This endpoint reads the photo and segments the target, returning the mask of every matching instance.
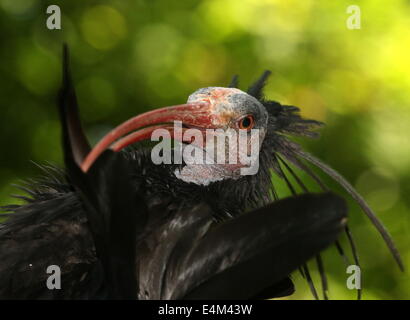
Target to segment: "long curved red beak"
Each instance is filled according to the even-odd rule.
[[[160,128],[172,130],[171,123],[175,121],[180,121],[185,125],[189,127],[209,128],[213,128],[213,116],[210,109],[210,103],[204,101],[200,103],[184,104],[157,109],[134,117],[126,121],[109,132],[89,153],[81,165],[81,169],[86,173],[97,158],[110,146],[113,151],[118,151],[133,143],[150,138],[153,131]]]

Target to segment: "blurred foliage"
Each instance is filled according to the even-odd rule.
[[[0,205],[15,202],[9,195],[17,192],[10,184],[40,174],[30,160],[41,163],[48,161],[61,164],[60,134],[54,99],[60,82],[60,59],[62,42],[67,41],[71,47],[73,73],[85,127],[93,143],[113,126],[134,115],[155,107],[183,103],[190,93],[201,87],[227,84],[233,74],[239,74],[241,83],[245,87],[265,69],[273,70],[273,75],[266,89],[267,97],[285,103],[299,106],[305,116],[326,122],[321,139],[313,142],[301,141],[305,148],[321,158],[348,178],[369,202],[388,228],[396,241],[408,269],[410,265],[410,139],[410,2],[403,0],[358,0],[362,15],[362,29],[350,30],[346,27],[347,7],[352,1],[303,0],[269,0],[129,1],[70,1],[58,2],[62,12],[62,30],[47,30],[46,25],[46,7],[54,2],[35,0],[0,0],[0,82],[1,128]],[[379,236],[355,204],[350,202],[350,221],[360,252],[365,299],[410,299],[410,273],[400,273]],[[324,253],[325,265],[329,275],[330,298],[355,298],[355,293],[346,288],[346,268],[332,247]],[[297,292],[292,298],[311,299],[308,287],[296,273]],[[282,196],[288,193],[281,186]],[[337,186],[326,179],[337,191]]]

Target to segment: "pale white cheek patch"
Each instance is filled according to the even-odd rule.
[[[182,170],[178,169],[175,170],[174,173],[177,178],[185,182],[194,183],[198,185],[202,185],[206,186],[211,183],[223,180],[229,178],[233,179],[237,179],[241,177],[240,170],[231,171],[226,169],[219,165],[194,164],[190,165],[186,165]]]

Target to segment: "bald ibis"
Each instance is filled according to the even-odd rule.
[[[154,110],[134,117],[111,131],[92,149],[89,144],[81,126],[75,93],[69,72],[68,49],[63,47],[63,80],[58,102],[61,124],[65,168],[49,165],[38,166],[45,172],[42,177],[21,187],[28,195],[18,197],[24,200],[24,204],[3,207],[7,219],[0,226],[0,299],[264,299],[291,295],[295,290],[289,275],[298,268],[318,297],[306,262],[315,257],[321,275],[324,298],[327,298],[327,284],[320,252],[333,243],[345,255],[337,237],[346,230],[354,250],[354,244],[347,226],[347,208],[344,200],[332,192],[308,165],[313,164],[340,183],[359,204],[382,235],[398,264],[402,267],[399,254],[387,232],[363,199],[343,177],[304,150],[288,136],[316,137],[314,129],[321,125],[319,121],[302,119],[298,108],[265,99],[262,90],[269,74],[265,72],[246,92],[239,90],[236,76],[228,87],[210,87],[197,90],[188,99],[186,104]],[[153,164],[151,157],[151,147],[137,142],[148,139],[155,129],[166,129],[176,138],[169,125],[180,120],[184,131],[193,128],[204,131],[208,129],[258,129],[259,153],[259,169],[252,175],[238,174],[243,164],[216,163],[211,165],[173,164]],[[50,264],[61,268],[61,289],[51,291],[46,285]],[[323,189],[323,193],[311,193],[294,171],[294,167],[303,170]],[[278,179],[285,181],[293,196],[280,200],[274,186]],[[186,140],[178,145],[188,145]],[[256,143],[249,138],[248,144]]]

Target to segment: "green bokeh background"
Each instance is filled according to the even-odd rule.
[[[354,1],[302,0],[269,0],[137,1],[72,1],[0,0],[0,151],[0,205],[15,202],[9,195],[17,192],[10,184],[40,174],[30,161],[62,163],[59,126],[54,100],[60,81],[60,57],[62,41],[69,42],[72,55],[72,67],[83,120],[88,136],[93,143],[115,125],[136,114],[157,107],[185,102],[188,94],[201,87],[227,84],[232,74],[239,74],[243,89],[265,69],[274,71],[265,92],[268,98],[301,107],[302,115],[327,122],[319,141],[301,141],[303,146],[339,171],[359,190],[388,228],[396,241],[406,265],[410,268],[410,134],[410,2],[403,0],[358,0]],[[365,299],[410,299],[410,278],[408,272],[399,272],[381,239],[355,204],[350,200],[350,223],[357,241],[362,265],[362,276]],[[334,299],[353,299],[356,293],[346,288],[346,268],[332,247],[324,253],[325,265],[329,275],[330,297]],[[62,30],[47,30],[46,25],[46,7],[51,4],[59,4],[62,12]],[[346,27],[347,7],[352,4],[359,5],[361,12],[361,30],[351,30]],[[291,299],[312,299],[307,286],[295,273],[297,292]],[[287,195],[286,188],[279,182],[282,197]],[[326,179],[329,184],[341,192],[340,188]],[[317,189],[304,177],[313,190]]]

